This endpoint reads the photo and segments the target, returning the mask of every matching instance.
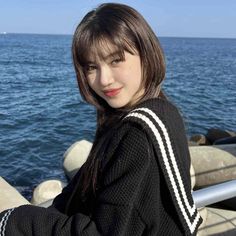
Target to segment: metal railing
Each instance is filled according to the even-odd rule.
[[[218,184],[208,187],[204,188],[199,190],[193,191],[192,195],[197,208],[198,208],[209,205],[226,200],[231,198],[236,197],[236,180],[232,180],[230,181]]]

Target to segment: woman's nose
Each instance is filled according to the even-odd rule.
[[[113,82],[113,78],[111,70],[108,66],[105,66],[101,67],[98,74],[99,78],[98,77],[101,86],[105,87],[112,83]]]

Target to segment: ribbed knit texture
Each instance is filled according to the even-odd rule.
[[[100,177],[99,188],[95,199],[83,202],[77,194],[76,185],[80,176],[80,171],[71,182],[55,200],[53,206],[47,209],[31,206],[22,206],[14,209],[7,220],[3,235],[0,227],[0,235],[15,236],[22,235],[27,236],[32,235],[37,236],[58,235],[125,235],[129,236],[148,235],[195,235],[201,221],[193,205],[193,215],[189,209],[188,203],[192,206],[193,202],[191,192],[190,176],[189,172],[190,160],[183,122],[176,108],[166,100],[158,99],[152,99],[141,104],[138,108],[147,108],[155,113],[163,123],[166,128],[176,162],[178,171],[183,181],[182,191],[175,172],[172,183],[166,168],[161,149],[152,130],[141,118],[145,117],[155,124],[163,142],[163,150],[169,150],[164,133],[153,118],[143,111],[132,111],[117,127],[112,137],[108,143],[103,161],[103,170]],[[7,212],[0,213],[0,222]],[[174,167],[170,160],[170,169],[174,172]],[[188,198],[184,199],[183,188]],[[167,156],[171,161],[171,155],[167,151]],[[65,209],[74,214],[67,214]],[[177,196],[180,192],[179,202]],[[173,191],[173,186],[178,190]],[[131,116],[136,113],[137,117]],[[90,210],[92,204],[94,209]]]

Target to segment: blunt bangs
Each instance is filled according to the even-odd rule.
[[[97,29],[95,30],[93,24],[90,29],[87,29],[82,32],[76,42],[76,52],[78,63],[83,67],[89,62],[96,62],[100,60],[105,60],[107,55],[114,53],[117,53],[122,60],[124,60],[124,52],[126,51],[134,55],[138,53],[134,43],[130,40],[129,36],[125,35],[124,32],[120,32],[113,29],[108,32],[103,32],[102,29]]]

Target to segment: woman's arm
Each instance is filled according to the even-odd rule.
[[[149,152],[149,144],[144,132],[134,127],[123,137],[110,159],[103,175],[103,186],[98,196],[95,206],[94,213],[91,217],[78,213],[72,216],[68,216],[53,208],[47,209],[29,205],[19,207],[13,210],[6,211],[0,214],[0,232],[4,235],[21,235],[28,236],[33,235],[35,236],[50,235],[120,235],[127,234],[134,218],[137,219],[138,215],[134,205],[134,201],[140,188],[141,183],[145,177],[150,163]],[[140,230],[145,228],[140,222]]]

